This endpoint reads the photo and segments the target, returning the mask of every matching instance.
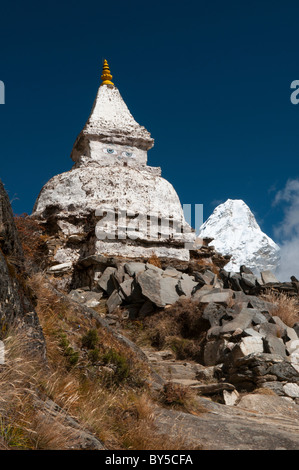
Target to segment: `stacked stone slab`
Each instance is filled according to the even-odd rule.
[[[248,283],[241,284],[245,290],[233,289],[224,285],[227,279],[223,275],[222,269],[217,273],[204,266],[194,264],[194,260],[184,264],[179,263],[177,267],[166,265],[159,267],[148,262],[113,259],[108,260],[103,256],[101,270],[92,292],[87,287],[73,290],[69,295],[74,299],[86,305],[106,305],[108,313],[107,318],[110,323],[118,326],[118,319],[137,319],[153,314],[179,301],[190,300],[199,305],[201,314],[207,325],[206,336],[202,346],[203,366],[208,370],[217,369],[217,376],[222,384],[229,384],[238,391],[251,391],[257,388],[267,388],[282,396],[299,401],[299,350],[298,323],[292,328],[285,324],[276,314],[276,305],[254,295],[247,293]],[[249,269],[243,266],[240,275],[253,276]],[[210,390],[212,394],[220,388],[216,386]],[[197,391],[206,390],[201,385]],[[231,397],[227,396],[228,402]]]

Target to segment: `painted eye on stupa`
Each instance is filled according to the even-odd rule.
[[[122,152],[122,156],[127,157],[132,157],[133,155],[133,153],[131,152],[124,151],[126,152]]]
[[[117,151],[111,148],[104,148],[103,151],[108,154],[111,154],[116,155],[117,153]]]

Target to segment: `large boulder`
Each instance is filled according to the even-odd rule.
[[[176,287],[178,283],[178,279],[169,277],[162,277],[159,272],[152,269],[148,269],[137,276],[137,281],[141,288],[143,296],[150,300],[152,302],[158,307],[163,307],[169,304],[173,304],[179,299],[179,295],[177,292]]]

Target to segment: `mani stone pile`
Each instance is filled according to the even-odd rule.
[[[88,287],[74,289],[69,294],[70,298],[91,308],[104,303],[107,308],[107,320],[117,328],[119,319],[140,319],[166,308],[178,301],[191,301],[199,307],[199,312],[206,325],[205,339],[202,344],[202,366],[215,371],[218,383],[229,383],[232,388],[241,391],[251,391],[258,387],[270,389],[277,394],[299,402],[299,323],[289,328],[275,313],[276,305],[250,293],[248,282],[240,283],[236,286],[225,287],[222,278],[225,272],[222,267],[217,274],[208,268],[200,267],[196,269],[196,264],[188,263],[188,269],[182,270],[166,265],[161,268],[147,262],[129,262],[113,260],[106,266],[103,259],[102,272],[92,290]],[[271,283],[263,283],[262,278],[274,280],[272,273],[264,272],[258,280],[263,286],[271,288]],[[250,276],[251,282],[255,276],[243,265],[240,274],[242,279]]]

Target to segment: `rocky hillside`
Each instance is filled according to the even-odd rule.
[[[9,331],[12,327],[20,330],[25,334],[27,346],[44,357],[45,353],[43,334],[34,307],[33,298],[33,294],[28,287],[26,281],[26,276],[24,264],[24,255],[15,224],[13,214],[7,194],[1,181],[0,182],[0,280],[0,325],[2,333]]]
[[[91,255],[81,259],[73,268],[71,278],[65,266],[47,263],[47,251],[37,253],[35,262],[27,246],[30,229],[49,249],[53,244],[53,234],[39,231],[29,217],[22,220],[23,229],[28,224],[26,238],[23,231],[17,232],[7,195],[1,185],[1,342],[5,351],[4,364],[0,365],[1,413],[0,447],[4,449],[140,449],[182,450],[187,449],[249,450],[298,449],[299,435],[298,417],[299,409],[299,316],[298,281],[294,278],[288,283],[279,283],[268,270],[257,276],[245,265],[235,274],[225,270],[231,256],[223,256],[210,245],[210,239],[202,240],[192,252],[190,262],[153,257],[134,259]]]

